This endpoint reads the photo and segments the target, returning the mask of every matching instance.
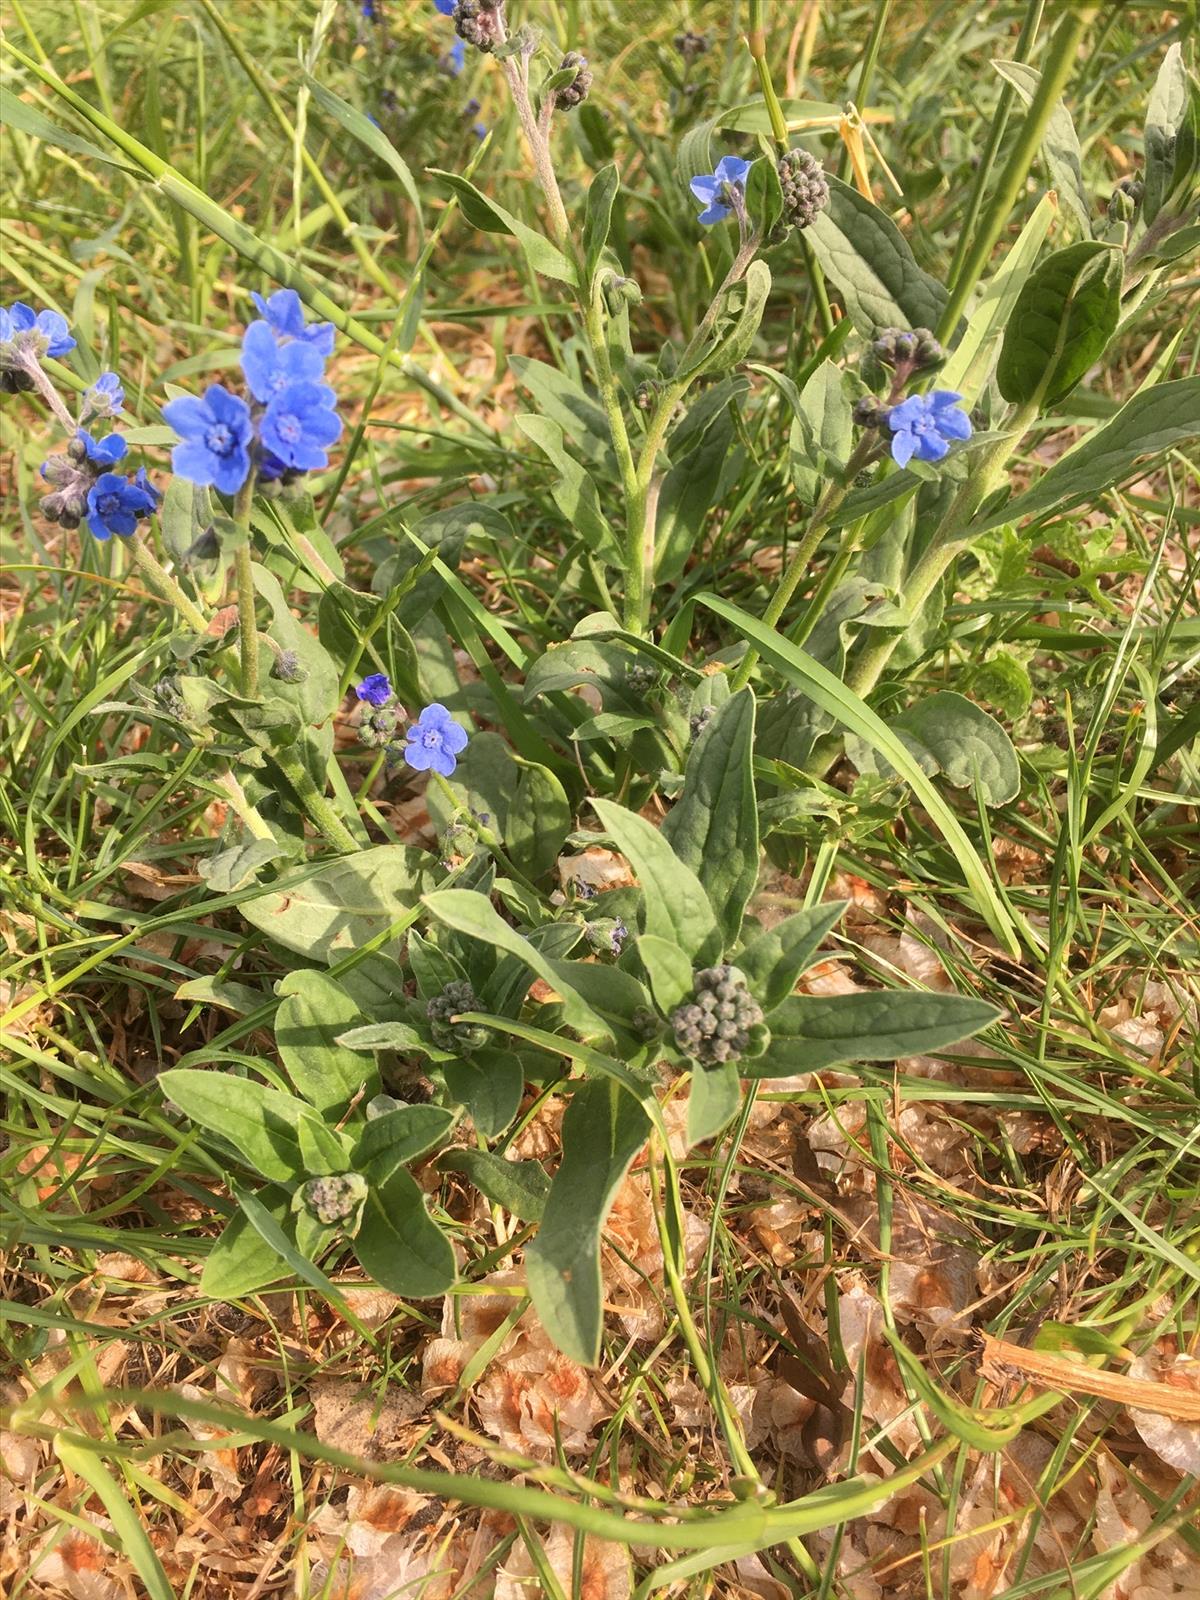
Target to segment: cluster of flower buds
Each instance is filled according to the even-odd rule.
[[[601,278],[601,291],[609,314],[615,316],[624,308],[639,305],[642,299],[642,292],[639,285],[635,279],[610,271]]]
[[[441,1048],[467,1055],[486,1044],[490,1038],[490,1031],[481,1024],[450,1021],[458,1014],[481,1010],[479,999],[469,982],[455,979],[442,992],[428,1001],[426,1012],[434,1042]]]
[[[1107,215],[1112,221],[1132,222],[1144,198],[1145,186],[1141,178],[1127,177],[1117,183],[1107,207]]]
[[[625,922],[619,918],[597,918],[584,923],[584,935],[589,948],[594,954],[603,955],[619,956],[629,935],[629,931]]]
[[[890,328],[882,331],[868,348],[867,362],[892,372],[896,386],[903,386],[913,374],[935,368],[945,361],[945,352],[933,332],[925,327],[909,330]]]
[[[744,974],[734,966],[724,964],[694,973],[693,999],[677,1007],[669,1018],[678,1049],[703,1066],[713,1066],[741,1058],[761,1045],[764,1035],[764,1015],[761,1007],[750,991]]]
[[[673,42],[676,49],[686,64],[690,65],[710,50],[710,43],[707,35],[688,30],[675,36]]]
[[[142,467],[132,479],[110,470],[128,453],[125,439],[113,433],[98,441],[85,431],[80,429],[61,454],[52,455],[42,464],[41,475],[52,487],[52,492],[41,499],[40,508],[46,519],[74,530],[86,519],[92,535],[104,541],[114,534],[127,538],[136,531],[137,522],[152,515],[161,498]]]
[[[463,40],[485,53],[491,53],[504,38],[503,0],[458,0],[452,13],[456,34]]]
[[[786,222],[800,229],[808,228],[829,202],[829,187],[820,161],[803,148],[795,148],[781,157],[777,168],[783,196],[783,217]]]
[[[571,51],[564,56],[558,71],[575,70],[575,77],[555,91],[555,104],[559,109],[570,110],[582,103],[589,93],[593,80],[593,76],[585,57],[577,51]]]
[[[360,1173],[347,1173],[312,1178],[298,1190],[293,1203],[293,1210],[307,1210],[321,1225],[353,1224],[368,1194],[368,1182]],[[353,1231],[352,1225],[345,1231]]]

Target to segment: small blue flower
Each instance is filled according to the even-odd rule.
[[[447,16],[452,16],[456,8],[456,0],[433,0],[435,7],[440,14]]]
[[[281,344],[268,322],[260,320],[250,323],[243,337],[241,364],[249,388],[255,399],[265,404],[290,384],[319,380],[324,370],[324,358],[318,348],[312,343],[294,339]]]
[[[472,124],[472,131],[476,138],[481,141],[486,138],[489,130],[485,124],[478,121]]]
[[[456,37],[448,52],[441,57],[439,64],[442,70],[448,75],[454,77],[459,76],[465,68],[465,40]]]
[[[83,417],[113,418],[121,413],[125,395],[119,376],[115,372],[106,371],[83,393],[82,412]]]
[[[746,177],[753,162],[734,156],[726,156],[718,163],[713,174],[694,178],[690,185],[691,193],[705,205],[698,218],[699,223],[706,225],[715,224],[730,215],[732,208],[727,202],[727,185],[743,191]]]
[[[260,437],[265,448],[292,470],[309,471],[323,468],[329,463],[326,446],[336,441],[342,430],[342,420],[331,407],[332,392],[327,385],[301,381],[278,392],[270,401],[260,423]]]
[[[454,721],[446,707],[437,702],[423,708],[416,723],[408,729],[403,755],[408,765],[418,771],[432,770],[448,778],[455,770],[458,756],[465,748],[468,742],[467,732]]]
[[[87,520],[89,529],[97,540],[106,540],[111,536],[129,537],[135,532],[138,520],[151,514],[158,504],[159,495],[149,483],[143,468],[133,480],[110,472],[102,473],[87,495]]]
[[[59,358],[75,347],[76,342],[71,335],[66,321],[59,313],[46,309],[36,313],[24,302],[16,302],[10,307],[0,308],[0,354],[30,353],[37,360],[44,356]]]
[[[279,289],[266,298],[253,291],[251,297],[260,314],[279,335],[314,345],[324,357],[328,357],[333,349],[335,330],[332,323],[306,324],[303,307],[298,294],[293,289]]]
[[[887,425],[892,433],[891,452],[894,459],[903,468],[914,458],[928,462],[940,461],[948,454],[950,442],[970,439],[972,432],[969,416],[958,407],[963,396],[953,391],[934,391],[929,394],[911,395],[888,412]]]
[[[0,306],[0,345],[11,344],[29,350],[35,357],[67,355],[67,350],[75,350],[75,341],[71,338],[67,319],[54,310],[36,310],[22,301],[15,301],[9,306]]]
[[[245,401],[220,385],[211,385],[202,399],[188,396],[172,400],[162,408],[162,415],[183,441],[172,452],[172,466],[178,475],[200,485],[211,485],[222,493],[233,494],[243,486],[250,469],[249,447],[253,431],[250,411]]]
[[[365,677],[356,687],[355,692],[358,699],[377,708],[383,707],[391,697],[392,689],[388,676],[383,673],[374,673]]]
[[[100,467],[108,467],[119,461],[126,455],[128,447],[126,441],[121,435],[112,433],[99,440],[94,439],[90,434],[81,429],[76,434],[77,445],[82,446],[87,460]]]

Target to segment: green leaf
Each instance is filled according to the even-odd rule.
[[[310,75],[304,71],[304,80],[319,106],[390,169],[400,183],[412,205],[418,229],[418,251],[424,247],[424,224],[419,193],[412,172],[378,125]]]
[[[1012,315],[1018,297],[1034,266],[1058,209],[1057,196],[1048,194],[1043,197],[995,272],[982,286],[969,317],[966,328],[938,375],[938,386],[961,393],[968,409],[976,403],[990,376],[999,344]]]
[[[1190,80],[1184,63],[1181,44],[1175,41],[1168,49],[1159,70],[1148,104],[1144,132],[1144,190],[1141,215],[1147,225],[1155,220],[1172,186],[1178,132],[1187,112],[1190,95]]]
[[[943,774],[954,787],[973,788],[977,782],[988,806],[1003,805],[1020,794],[1020,770],[1017,754],[1007,733],[993,717],[962,695],[951,691],[939,691],[889,719],[889,727],[899,736],[929,777]],[[850,751],[860,771],[880,771],[880,764],[864,740],[865,751]]]
[[[286,846],[273,840],[253,839],[220,851],[198,863],[197,870],[206,883],[211,893],[220,895],[232,893],[254,879],[265,866],[291,853]]]
[[[703,373],[713,375],[728,371],[748,356],[762,320],[772,283],[770,269],[759,259],[751,263],[744,279],[727,291],[725,306],[716,323],[716,341],[707,346],[679,371],[678,378],[693,378]]]
[[[721,935],[703,886],[693,871],[679,858],[663,834],[643,818],[607,800],[596,798],[591,801],[606,833],[612,838],[618,850],[628,858],[644,896],[644,931],[678,947],[694,967],[707,965],[719,958],[722,948]]]
[[[725,380],[702,395],[670,437],[672,463],[663,480],[659,496],[656,529],[656,574],[659,582],[672,582],[680,576],[688,559],[704,535],[706,521],[720,491],[726,461],[734,435],[734,407],[729,402],[746,387],[742,379]]]
[[[759,868],[759,838],[752,764],[756,702],[749,688],[739,691],[718,708],[697,739],[687,760],[682,795],[663,822],[661,832],[681,861],[696,874],[707,895],[727,947],[736,942],[746,904],[757,883]]]
[[[838,287],[850,318],[864,338],[873,339],[884,327],[937,328],[946,305],[946,291],[919,268],[908,244],[891,219],[871,201],[829,173],[830,202],[805,232],[825,273]]]
[[[481,231],[511,235],[520,243],[531,267],[537,272],[572,286],[576,284],[575,269],[565,255],[552,243],[481,192],[464,177],[440,169],[428,168],[429,175],[440,180],[456,194],[465,219]]]
[[[596,172],[592,179],[587,192],[583,236],[586,284],[590,286],[609,236],[613,207],[620,188],[620,178],[616,164],[609,163]]]
[[[569,529],[580,536],[589,549],[612,564],[619,564],[621,557],[620,547],[602,512],[595,482],[583,466],[565,449],[563,429],[555,420],[533,413],[521,413],[514,418],[515,426],[538,447],[560,474],[552,490],[553,499],[567,522]]]
[[[908,783],[945,838],[988,925],[1010,955],[1021,952],[1012,921],[955,815],[900,739],[878,715],[836,677],[796,646],[766,627],[748,613],[712,594],[701,594],[696,600],[734,624],[741,636],[843,726],[868,741]]]
[[[768,1017],[791,993],[799,976],[815,962],[820,944],[844,913],[846,901],[824,903],[802,910],[786,918],[775,927],[754,935],[735,958],[736,964],[744,973],[751,991]]]
[[[1053,187],[1074,213],[1085,239],[1092,235],[1092,209],[1082,171],[1082,152],[1070,112],[1059,98],[1054,105],[1045,126],[1042,145]],[[992,65],[1015,90],[1027,107],[1032,104],[1041,80],[1040,72],[1025,63],[1007,60],[993,60]]]
[[[997,370],[997,382],[1004,398],[1017,405],[1035,401],[1045,408],[1060,403],[1101,355],[1118,324],[1124,267],[1123,253],[1116,247],[1093,241],[1082,241],[1052,254],[1030,277],[1019,294],[1003,342]]]
[[[351,1158],[351,1147],[347,1139],[310,1112],[297,1118],[296,1129],[298,1144],[305,1173],[311,1176],[329,1176],[343,1173],[348,1170]]]
[[[205,1262],[198,1285],[201,1294],[215,1300],[228,1301],[242,1298],[288,1275],[288,1263],[252,1226],[247,1216],[240,1212],[227,1221]],[[267,1187],[258,1194],[259,1201],[282,1229],[286,1229],[291,1219],[290,1196],[284,1191]]]
[[[740,1063],[744,1077],[775,1078],[820,1070],[842,1062],[891,1060],[941,1051],[996,1021],[1001,1014],[997,1007],[970,997],[899,990],[828,996],[793,995],[775,1010],[770,1022],[771,1040],[763,1056]]]
[[[26,103],[6,87],[0,87],[0,123],[36,138],[51,146],[102,164],[118,167],[130,174],[137,170],[122,157],[62,128],[33,104]]]
[[[347,1030],[337,1035],[336,1043],[352,1051],[362,1051],[390,1049],[402,1052],[416,1051],[439,1058],[442,1053],[433,1049],[429,1042],[412,1026],[406,1022],[394,1020],[388,1022],[369,1024]]]
[[[687,1139],[690,1147],[712,1138],[723,1129],[737,1112],[742,1097],[738,1062],[730,1061],[710,1068],[697,1068],[692,1072],[687,1111]]]
[[[59,1432],[53,1439],[53,1452],[67,1472],[86,1484],[99,1499],[110,1519],[120,1553],[133,1569],[150,1600],[172,1600],[178,1593],[167,1576],[151,1540],[134,1491],[133,1504],[124,1481],[119,1483],[106,1469],[101,1456],[102,1441],[78,1442]],[[92,1584],[81,1572],[80,1587]],[[76,1570],[75,1563],[67,1567],[68,1577]]]
[[[274,615],[268,632],[282,648],[295,652],[306,675],[302,682],[292,683],[273,678],[268,681],[271,695],[296,711],[302,721],[312,727],[325,723],[332,717],[340,698],[340,682],[336,665],[314,634],[295,618],[278,579],[267,568],[256,563],[253,567],[255,588],[267,601]]]
[[[1200,438],[1200,377],[1191,377],[1149,387],[1131,398],[1108,423],[1088,435],[1044,473],[1028,491],[986,513],[971,529],[973,535],[1006,523],[1058,513],[1085,502],[1092,503],[1102,491],[1122,481],[1147,458]]]
[[[487,1048],[441,1063],[441,1071],[453,1099],[465,1107],[478,1132],[486,1138],[496,1137],[509,1125],[519,1109],[524,1086],[524,1072],[520,1058],[511,1052]]]
[[[158,1083],[164,1095],[193,1122],[217,1135],[236,1150],[250,1167],[271,1181],[293,1181],[303,1168],[294,1127],[302,1105],[285,1094],[253,1080],[236,1077],[227,1071],[174,1068],[159,1074]]]
[[[282,946],[315,960],[329,962],[354,950],[395,926],[402,930],[413,917],[422,894],[437,882],[439,864],[431,854],[403,844],[380,845],[326,863],[302,881],[278,887],[242,902],[238,910],[245,919]]]
[[[366,1173],[368,1167],[381,1179],[395,1167],[405,1165],[443,1142],[455,1120],[455,1114],[446,1108],[427,1104],[398,1106],[368,1119],[360,1131],[352,1162],[354,1170]]]
[[[569,983],[570,964],[550,960],[532,943],[503,921],[486,896],[470,890],[447,889],[425,895],[422,901],[434,917],[453,929],[520,958],[534,973],[552,986],[561,995],[564,1017],[568,1025],[587,1037],[605,1036],[612,1030]]]
[[[617,1190],[649,1132],[649,1119],[639,1103],[610,1079],[584,1082],[573,1095],[562,1122],[562,1160],[552,1183],[539,1232],[525,1253],[528,1288],[547,1333],[565,1354],[587,1366],[599,1360],[602,1325],[602,1288],[599,1253],[601,1232]]]
[[[334,979],[318,970],[297,970],[286,975],[277,988],[282,1000],[275,1017],[275,1037],[281,1060],[294,1086],[316,1109],[326,1114],[341,1113],[361,1089],[368,1098],[379,1088],[378,1072],[360,1055],[338,1043],[338,1036],[354,1025],[360,1015],[356,1005]]]
[[[641,934],[637,940],[638,954],[645,967],[656,1006],[664,1017],[668,1017],[673,1010],[691,995],[693,988],[693,968],[687,957],[673,942],[648,934]]]
[[[302,1251],[289,1235],[285,1226],[281,1226],[267,1208],[262,1205],[255,1194],[236,1185],[230,1185],[234,1196],[252,1226],[275,1252],[282,1257],[297,1277],[315,1289],[337,1307],[349,1321],[354,1317],[339,1290],[319,1268]]]
[[[488,1200],[525,1222],[541,1222],[552,1182],[540,1163],[534,1160],[512,1161],[492,1152],[463,1147],[446,1153],[438,1158],[437,1167],[443,1171],[463,1172]]]
[[[365,1270],[385,1289],[405,1299],[425,1299],[444,1294],[456,1277],[454,1252],[449,1240],[426,1211],[422,1192],[410,1174],[402,1167],[394,1168],[380,1185],[375,1183],[369,1163],[366,1175],[372,1184],[363,1207],[360,1225],[354,1240],[355,1253]]]

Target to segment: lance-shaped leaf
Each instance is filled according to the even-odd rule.
[[[1055,405],[1069,393],[1103,352],[1118,324],[1124,265],[1121,250],[1096,241],[1082,241],[1052,254],[1030,277],[1019,294],[1003,342],[996,376],[1003,398],[1020,405],[1035,400],[1044,407]]]
[[[707,895],[727,947],[736,941],[746,904],[757,882],[759,867],[759,836],[752,766],[755,714],[754,696],[749,688],[739,691],[717,709],[696,740],[686,764],[683,793],[664,821],[661,832],[681,862],[695,873]]]
[[[562,1121],[562,1160],[552,1183],[538,1234],[526,1253],[527,1280],[534,1304],[551,1339],[570,1357],[589,1366],[599,1359],[602,1325],[602,1289],[599,1253],[601,1232],[617,1190],[647,1136],[650,1121],[639,1103],[612,1080],[594,1080],[584,1083],[576,1091]]]
[[[539,1222],[542,1218],[552,1182],[540,1163],[534,1160],[510,1161],[496,1153],[464,1147],[449,1151],[438,1158],[437,1165],[441,1171],[462,1171],[491,1203],[501,1206],[522,1221]]]
[[[839,901],[821,904],[797,912],[774,927],[753,936],[735,958],[736,964],[744,973],[749,987],[767,1016],[792,993],[799,976],[815,961],[820,944],[842,915],[847,902]]]
[[[825,273],[838,287],[851,320],[863,337],[874,338],[883,327],[938,327],[946,304],[946,292],[919,267],[906,240],[891,219],[870,200],[829,173],[830,202],[805,232]]]
[[[689,1147],[714,1137],[733,1118],[741,1102],[740,1063],[729,1061],[712,1067],[697,1067],[692,1074],[688,1101],[687,1136]]]
[[[380,1183],[372,1175],[386,1158],[380,1157],[376,1163],[368,1163],[365,1174],[371,1184],[353,1246],[361,1264],[382,1287],[403,1298],[422,1299],[443,1294],[455,1280],[455,1261],[452,1246],[425,1208],[423,1193],[407,1169],[395,1166]]]
[[[1082,172],[1082,155],[1078,137],[1069,111],[1060,99],[1054,105],[1047,120],[1042,141],[1042,152],[1045,157],[1053,186],[1074,213],[1086,238],[1092,235],[1091,204]],[[1041,74],[1028,64],[1007,60],[995,60],[992,64],[1004,79],[1011,84],[1027,107],[1032,104],[1041,80]]]
[[[272,1181],[293,1180],[303,1169],[295,1126],[304,1109],[302,1103],[255,1080],[235,1077],[231,1073],[177,1067],[161,1073],[157,1081],[164,1095],[191,1120],[229,1143],[257,1173]]]
[[[829,996],[793,995],[774,1011],[770,1020],[771,1040],[764,1055],[741,1063],[744,1076],[756,1078],[787,1077],[845,1062],[895,1059],[940,1051],[986,1028],[1001,1015],[996,1007],[971,997],[900,990]]]
[[[644,895],[644,932],[674,944],[691,960],[693,966],[704,966],[718,959],[724,944],[708,898],[698,877],[679,857],[661,831],[640,816],[607,800],[593,799],[593,805],[606,832],[630,862]]]
[[[531,267],[537,272],[570,285],[576,282],[575,269],[565,255],[549,240],[482,193],[464,177],[444,170],[428,168],[430,175],[441,180],[457,196],[464,218],[480,231],[510,235],[519,242]]]
[[[357,1005],[327,973],[308,970],[289,972],[279,985],[282,1000],[275,1017],[276,1042],[283,1064],[296,1089],[322,1113],[342,1112],[361,1088],[368,1097],[378,1090],[378,1075],[371,1063],[336,1041],[338,1036],[360,1020]]]

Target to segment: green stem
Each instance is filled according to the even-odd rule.
[[[138,531],[125,541],[135,564],[159,596],[174,607],[193,632],[202,635],[208,633],[208,621],[199,609],[157,559]]]
[[[789,561],[774,595],[763,616],[764,625],[774,628],[779,621],[831,524],[834,515],[849,491],[858,472],[863,468],[878,445],[876,437],[868,431],[863,435],[851,456],[839,481],[831,485],[815,510],[810,526]],[[747,684],[758,660],[758,652],[749,647],[731,682],[731,692],[735,693]]]
[[[756,68],[762,95],[771,125],[773,139],[780,154],[785,153],[788,147],[788,134],[785,118],[772,81],[767,55],[763,0],[749,0],[747,44]]]
[[[239,641],[241,676],[241,692],[246,699],[257,698],[259,675],[259,651],[256,618],[256,593],[254,581],[252,554],[249,541],[249,525],[256,475],[253,468],[235,498],[232,518],[245,535],[235,550],[235,575],[239,621]]]
[[[862,56],[854,102],[860,114],[865,113],[866,106],[880,52],[892,0],[878,0],[873,25]],[[838,177],[845,177],[849,153],[843,142],[839,158]]]
[[[349,853],[359,850],[359,844],[327,797],[320,791],[301,759],[289,749],[272,751],[272,758],[286,778],[309,818],[332,846],[341,853]]]
[[[950,293],[949,301],[937,332],[943,340],[950,338],[971,295],[984,272],[992,252],[1017,203],[1055,107],[1069,79],[1082,38],[1100,10],[1099,5],[1090,4],[1068,10],[1052,38],[1037,90],[1006,162],[997,187]]]
[[[984,195],[1005,133],[1016,91],[1006,80],[1002,85],[987,142],[976,173],[966,211],[958,231],[958,238],[947,280],[950,285],[956,285],[975,234]],[[1035,40],[1045,7],[1045,0],[1030,0],[1013,58],[1018,63],[1026,63]]]

